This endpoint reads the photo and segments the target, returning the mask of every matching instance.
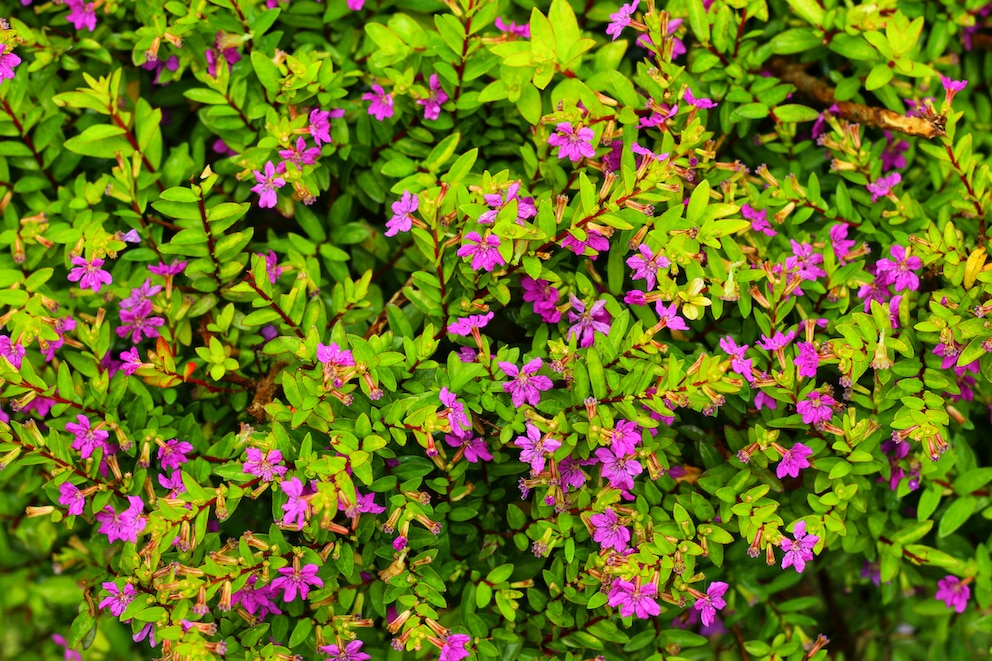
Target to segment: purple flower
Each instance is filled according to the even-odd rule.
[[[811,244],[807,243],[801,243],[790,239],[793,255],[786,259],[785,263],[785,267],[790,270],[797,269],[800,276],[804,281],[814,281],[822,277],[826,277],[826,272],[818,266],[824,259],[822,255],[813,252],[813,248]]]
[[[445,434],[445,441],[449,446],[457,448],[464,447],[464,455],[467,461],[471,463],[478,463],[481,461],[491,461],[493,458],[486,443],[482,438],[474,437],[469,434],[460,437],[450,434]]]
[[[362,651],[363,641],[359,640],[354,640],[347,643],[343,648],[339,648],[336,644],[326,645],[319,648],[321,652],[330,655],[325,661],[366,661],[372,658],[368,654]]]
[[[74,434],[75,438],[72,444],[73,449],[79,450],[83,459],[88,459],[98,447],[103,449],[106,455],[108,447],[106,442],[109,436],[109,432],[105,430],[92,428],[89,420],[85,415],[79,414],[77,417],[77,423],[66,423],[66,431]]]
[[[379,514],[385,512],[385,507],[379,505],[374,501],[375,493],[363,494],[359,492],[356,487],[354,502],[350,504],[346,504],[343,500],[339,499],[338,504],[338,509],[343,512],[347,518],[354,520],[358,518],[361,513]]]
[[[517,437],[513,444],[522,449],[520,460],[525,463],[529,463],[533,473],[539,473],[544,470],[546,463],[546,454],[552,454],[561,447],[561,443],[558,439],[544,434],[535,426],[527,423],[526,428],[526,436]]]
[[[778,478],[781,479],[786,476],[797,478],[802,470],[810,466],[809,461],[807,459],[812,453],[811,449],[801,443],[795,443],[791,449],[785,451],[779,464],[776,471]]]
[[[799,351],[795,363],[798,368],[798,375],[804,377],[815,377],[817,372],[819,361],[819,355],[813,345],[807,342],[801,342],[796,345]]]
[[[472,315],[468,317],[458,319],[448,325],[448,332],[454,335],[461,336],[468,336],[477,334],[480,329],[485,327],[494,316],[494,312],[489,312],[483,315]]]
[[[12,52],[6,53],[7,44],[0,44],[0,80],[14,78],[14,73],[13,68],[21,63],[21,58]]]
[[[281,481],[279,486],[283,492],[289,496],[289,501],[281,506],[285,513],[281,522],[285,526],[295,525],[297,530],[302,530],[306,522],[306,518],[310,508],[309,502],[303,496],[304,485],[299,478],[294,476],[290,479]],[[292,601],[292,599],[286,599],[286,601]]]
[[[968,600],[970,596],[970,588],[956,577],[948,575],[938,582],[938,590],[935,596],[936,600],[943,600],[948,608],[953,608],[958,614],[962,613],[966,610]]]
[[[879,198],[889,196],[892,188],[901,182],[901,176],[897,171],[890,174],[879,178],[873,182],[866,184],[866,188],[872,195],[872,201],[876,202]]]
[[[731,357],[731,369],[735,372],[741,375],[750,382],[754,381],[753,373],[753,359],[745,359],[744,356],[750,345],[737,346],[735,342],[728,336],[721,339],[719,345],[723,351]]]
[[[93,2],[86,3],[82,0],[66,0],[65,4],[70,8],[70,13],[66,16],[66,20],[71,23],[78,30],[85,28],[92,33],[95,29],[96,25],[96,14]]]
[[[183,464],[188,462],[187,454],[193,451],[193,446],[188,442],[171,439],[158,449],[157,457],[163,470],[177,469]]]
[[[601,513],[593,514],[590,518],[590,522],[594,527],[593,540],[599,543],[602,549],[613,549],[620,553],[626,549],[631,537],[630,531],[621,525],[615,511],[608,507]]]
[[[309,130],[318,148],[324,143],[331,143],[332,139],[330,135],[330,122],[331,112],[322,110],[315,108],[310,112],[309,119]]]
[[[13,342],[8,335],[0,335],[0,355],[6,358],[14,368],[19,370],[22,364],[23,359],[26,354],[26,348],[19,342]]]
[[[437,74],[431,74],[429,81],[429,88],[430,92],[427,98],[418,99],[416,103],[424,107],[424,118],[427,120],[434,120],[438,119],[441,107],[449,98],[441,86]]]
[[[819,536],[806,533],[806,522],[801,520],[794,526],[794,533],[795,541],[785,538],[781,542],[782,548],[785,552],[782,563],[782,570],[792,566],[799,574],[804,571],[806,562],[810,561],[814,558],[813,549],[819,540]]]
[[[512,21],[508,23],[503,20],[501,16],[495,19],[495,27],[503,32],[516,36],[528,39],[530,38],[530,31],[529,24],[518,25]]]
[[[656,154],[651,150],[641,146],[635,141],[631,146],[632,152],[648,160],[653,160],[659,162],[669,158],[669,153]],[[640,159],[638,159],[638,164],[639,166],[644,162]]]
[[[267,254],[257,253],[258,256],[265,259],[266,267],[266,272],[271,284],[276,284],[283,271],[283,268],[278,266],[278,257],[274,250],[270,249]]]
[[[654,583],[639,585],[617,578],[613,584],[609,596],[608,604],[613,607],[620,606],[620,613],[623,618],[633,615],[641,619],[659,616],[660,612],[660,607],[655,600],[653,595],[657,594],[657,588]]]
[[[64,637],[58,634],[52,634],[51,638],[54,643],[64,648],[63,659],[65,661],[81,661],[81,655],[79,651],[72,649],[68,646],[68,643]]]
[[[847,239],[848,227],[846,224],[840,223],[831,227],[829,231],[830,240],[833,247],[835,257],[840,264],[845,264],[847,255],[856,244],[855,240]]]
[[[777,410],[777,401],[772,397],[763,391],[759,390],[755,396],[754,403],[756,407],[759,411],[765,408],[772,410]]]
[[[608,239],[597,231],[592,229],[586,231],[586,240],[580,241],[569,229],[561,241],[561,246],[569,249],[579,256],[585,254],[587,248],[595,251],[590,256],[594,261],[597,257],[599,252],[603,252],[609,250],[610,246]]]
[[[305,138],[299,136],[294,147],[278,151],[279,156],[288,161],[295,164],[301,169],[305,165],[314,165],[321,154],[320,146],[307,148]]]
[[[666,269],[672,264],[667,258],[659,253],[656,255],[647,245],[642,243],[638,248],[640,255],[635,255],[630,257],[626,260],[626,264],[634,270],[631,277],[635,280],[643,278],[646,282],[647,288],[649,290],[653,289],[657,280],[657,273],[662,269]]]
[[[519,197],[519,190],[521,185],[518,180],[509,186],[505,196],[497,193],[483,195],[486,202],[492,208],[480,216],[478,220],[480,224],[487,225],[494,222],[500,210],[512,200],[517,200],[517,223],[523,225],[525,220],[533,218],[537,212],[533,197]]]
[[[110,273],[101,268],[106,260],[96,258],[90,261],[78,256],[73,256],[71,262],[75,267],[71,269],[67,279],[71,282],[78,282],[81,289],[91,289],[95,292],[99,292],[103,285],[108,285],[112,283],[113,279]]]
[[[540,401],[540,392],[552,389],[553,383],[549,377],[536,375],[537,371],[543,366],[542,358],[538,357],[524,365],[523,369],[518,369],[514,364],[506,362],[499,362],[498,367],[513,380],[503,384],[504,391],[510,394],[514,407],[521,408],[525,402],[536,407]]]
[[[805,424],[814,425],[821,422],[827,422],[832,418],[835,401],[833,397],[827,394],[822,394],[818,391],[813,391],[808,395],[806,399],[797,404],[797,412],[800,413]]]
[[[364,8],[365,0],[347,0],[347,5],[350,10],[354,11],[358,11]]]
[[[559,292],[557,288],[551,286],[549,281],[542,279],[535,280],[527,276],[522,276],[521,281],[524,301],[533,303],[534,312],[539,315],[547,323],[556,323],[560,320],[561,314],[557,307]]]
[[[616,41],[622,32],[631,23],[631,17],[639,4],[639,0],[634,0],[633,2],[625,4],[620,7],[619,11],[610,15],[611,22],[606,29],[606,34],[612,37],[612,41]]]
[[[257,184],[250,189],[259,195],[259,207],[264,208],[271,208],[276,206],[278,199],[276,191],[280,188],[284,186],[286,182],[283,178],[276,176],[276,166],[269,160],[264,167],[264,173],[257,170],[253,171]]]
[[[601,474],[607,479],[612,487],[624,491],[632,490],[634,486],[634,478],[644,470],[641,464],[631,455],[619,455],[609,448],[598,448],[595,452],[596,457],[603,463]]]
[[[186,491],[185,483],[183,483],[181,470],[174,470],[171,475],[161,474],[158,475],[158,482],[163,488],[169,490],[169,497],[174,498]]]
[[[60,485],[60,495],[58,500],[59,504],[67,506],[69,515],[82,515],[85,505],[85,498],[80,490],[70,482],[65,482]]]
[[[585,348],[594,345],[594,336],[596,332],[608,335],[610,330],[610,315],[605,310],[606,300],[598,300],[587,309],[586,304],[570,293],[572,308],[568,313],[569,321],[573,323],[568,332],[569,340],[573,337],[577,338],[581,347]]]
[[[380,122],[392,117],[394,113],[393,102],[393,98],[391,94],[387,94],[381,86],[377,84],[372,84],[372,91],[363,95],[362,100],[371,102],[368,110],[368,114],[375,117]]]
[[[742,214],[744,218],[751,221],[751,230],[757,232],[761,232],[770,237],[776,236],[777,232],[772,228],[767,219],[767,209],[756,210],[748,204],[744,204],[741,209]]]
[[[143,531],[147,523],[147,517],[141,516],[144,506],[142,499],[138,496],[128,496],[129,508],[118,514],[112,506],[107,505],[102,512],[96,514],[95,519],[102,524],[98,532],[107,535],[109,543],[119,540],[136,543],[138,535]]]
[[[464,403],[460,402],[455,394],[449,391],[447,387],[443,387],[440,392],[439,397],[440,401],[449,409],[448,418],[452,434],[457,437],[463,437],[471,433],[472,427],[472,423],[465,411]]]
[[[489,234],[484,238],[477,232],[473,231],[464,236],[467,242],[461,246],[456,254],[460,257],[472,257],[471,269],[476,270],[484,270],[491,273],[499,265],[506,265],[505,261],[497,248],[501,245],[499,238],[493,234]]]
[[[172,276],[177,275],[183,272],[187,265],[187,261],[184,260],[180,261],[177,260],[168,265],[161,261],[158,265],[149,265],[148,270],[155,274],[166,276]]]
[[[886,285],[894,284],[896,293],[907,289],[915,292],[919,287],[919,278],[913,271],[921,270],[923,263],[919,257],[909,255],[909,250],[898,244],[890,247],[891,259],[885,258],[878,260],[876,267],[877,279]]]
[[[130,336],[131,340],[136,343],[141,341],[145,337],[150,338],[159,336],[157,329],[165,324],[165,320],[161,317],[151,316],[152,310],[152,302],[147,299],[140,299],[129,309],[122,309],[119,314],[122,325],[115,330],[118,336],[123,338]]]
[[[615,427],[611,433],[611,443],[610,448],[616,456],[629,455],[634,453],[642,438],[641,429],[636,423],[626,420],[620,420],[615,425]]]
[[[968,84],[968,80],[961,80],[959,81],[950,79],[949,77],[941,76],[941,82],[945,90],[945,102],[948,106],[952,103],[953,99],[957,93],[964,90]]]
[[[672,330],[688,330],[688,326],[683,318],[677,314],[677,304],[673,301],[667,308],[664,304],[664,301],[657,301],[655,308],[660,318],[657,326],[660,328],[668,328]]]
[[[470,655],[470,651],[464,647],[471,641],[469,636],[465,634],[452,634],[445,637],[438,661],[460,661]]]
[[[759,343],[760,347],[768,351],[777,351],[783,349],[795,338],[796,332],[793,330],[783,335],[779,330],[770,338],[763,334]]]
[[[323,581],[316,576],[319,569],[316,564],[308,564],[300,568],[286,567],[279,569],[280,576],[273,580],[271,585],[273,590],[283,590],[283,601],[287,603],[294,601],[298,592],[301,599],[306,599],[310,590],[310,586],[323,587]]]
[[[882,172],[887,172],[894,169],[906,168],[906,159],[903,153],[909,150],[910,146],[907,140],[895,140],[893,134],[887,130],[883,130],[886,140],[886,146],[881,155],[882,167]]]
[[[102,600],[98,607],[102,609],[109,609],[112,615],[119,618],[138,594],[133,584],[125,583],[124,588],[120,589],[114,582],[102,582],[102,588],[111,594]]]
[[[711,584],[707,591],[705,597],[697,599],[694,605],[694,609],[700,612],[702,625],[707,626],[712,625],[716,618],[716,611],[721,610],[727,605],[723,597],[729,587],[728,583],[716,581]]]
[[[286,467],[282,465],[282,453],[278,450],[270,450],[263,454],[261,450],[257,448],[248,448],[248,459],[241,468],[241,472],[258,477],[262,478],[262,482],[270,482],[278,476],[281,477],[286,474]]]
[[[387,230],[384,236],[391,237],[400,232],[407,232],[411,230],[412,226],[413,218],[412,214],[417,211],[419,204],[419,197],[408,191],[404,191],[401,199],[392,203],[393,216],[386,224]]]
[[[690,105],[703,109],[708,109],[717,107],[717,103],[708,98],[695,98],[691,90],[687,88],[683,98],[684,101]]]
[[[581,161],[583,157],[590,158],[595,157],[595,149],[592,143],[595,134],[591,128],[584,127],[577,130],[568,122],[559,122],[556,127],[557,132],[548,137],[548,145],[559,148],[558,155],[559,159],[567,158],[574,163]]]
[[[282,612],[273,600],[274,594],[271,584],[259,588],[255,587],[258,579],[254,575],[249,577],[248,583],[243,588],[232,595],[232,604],[240,605],[253,616],[258,612],[258,619],[263,621],[267,614],[281,614]]]
[[[328,345],[322,343],[318,343],[317,354],[318,361],[325,365],[333,367],[351,367],[355,366],[353,355],[349,350],[341,349],[337,343],[333,342]]]

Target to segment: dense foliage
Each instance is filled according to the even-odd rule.
[[[982,1],[696,0],[646,1],[526,0],[169,0],[4,0],[0,5],[0,403],[0,658],[35,659],[389,659],[593,659],[980,659],[992,644],[991,541],[992,279],[986,243],[990,193],[989,7]]]

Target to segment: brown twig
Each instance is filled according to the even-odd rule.
[[[253,400],[247,409],[247,412],[260,422],[266,421],[266,414],[265,407],[272,402],[274,396],[277,389],[275,379],[287,363],[281,361],[272,365],[267,375],[258,381],[255,386],[256,390]]]
[[[382,331],[386,324],[388,319],[388,309],[390,305],[400,306],[409,301],[408,300],[403,290],[408,286],[412,286],[413,280],[412,274],[401,288],[395,292],[371,325],[364,337],[367,341],[370,337],[379,335]]]
[[[889,110],[846,101],[836,101],[835,90],[827,82],[806,73],[804,65],[790,62],[782,58],[774,58],[770,64],[771,72],[784,82],[794,85],[799,93],[825,107],[837,104],[841,118],[863,125],[931,139],[946,135],[943,116],[931,119],[916,117],[909,117]]]

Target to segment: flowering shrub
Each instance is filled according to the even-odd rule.
[[[768,659],[979,658],[992,643],[989,525],[992,276],[986,246],[990,193],[987,66],[989,4],[959,0],[853,4],[830,0],[517,1],[477,0],[243,0],[40,3],[3,3],[0,36],[0,305],[0,494],[0,657],[29,659],[383,659],[399,651],[430,659]]]

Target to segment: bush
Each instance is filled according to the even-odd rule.
[[[830,0],[687,0],[631,2],[448,0],[266,0],[30,3],[4,3],[0,58],[0,278],[2,282],[0,473],[1,657],[23,659],[385,659],[399,656],[494,659],[974,659],[992,645],[989,525],[992,276],[986,245],[990,190],[987,5],[956,0],[853,4]]]

